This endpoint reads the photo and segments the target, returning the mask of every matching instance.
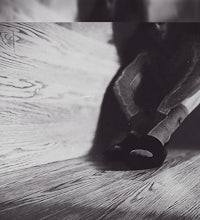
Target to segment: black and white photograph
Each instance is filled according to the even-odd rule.
[[[191,220],[200,219],[200,60],[200,0],[0,0],[0,220],[168,220]]]
[[[132,21],[153,22],[199,22],[200,18],[200,0],[0,0],[0,22],[11,22],[128,22]]]

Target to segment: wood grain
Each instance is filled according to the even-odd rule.
[[[198,175],[200,171],[200,151],[192,153],[188,151],[171,151],[167,160],[162,168],[158,169],[138,171],[117,171],[111,170],[102,163],[98,164],[90,161],[86,158],[75,159],[26,169],[1,175],[0,184],[0,191],[1,195],[0,204],[0,217],[2,220],[17,219],[81,219],[126,219],[200,219],[200,201],[199,180]]]
[[[0,24],[0,100],[1,104],[0,109],[0,131],[1,135],[0,146],[0,173],[41,164],[82,156],[90,150],[97,122],[101,104],[104,92],[109,82],[117,70],[118,66],[114,47],[84,36],[55,24],[13,24]]]

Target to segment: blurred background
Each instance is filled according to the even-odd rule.
[[[31,21],[40,22],[48,22],[55,21],[59,22],[86,21],[124,21],[135,20],[157,22],[175,21],[179,22],[183,21],[187,22],[194,21],[199,21],[200,1],[198,0],[123,0],[25,0],[0,0],[0,21],[4,21],[8,22],[15,21],[27,22]]]

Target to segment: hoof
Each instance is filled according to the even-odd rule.
[[[123,141],[110,147],[104,154],[105,158],[109,160],[110,161],[122,161],[131,169],[148,169],[158,167],[160,167],[166,159],[167,153],[166,149],[160,141],[152,136],[146,136],[139,138],[133,135],[134,134],[129,134]]]
[[[126,154],[126,161],[129,167],[133,169],[148,169],[158,167],[160,167],[166,159],[167,153],[166,149],[160,141],[152,136],[147,136],[149,135],[142,137],[138,143],[138,145],[131,149],[133,150],[129,151],[129,154]]]

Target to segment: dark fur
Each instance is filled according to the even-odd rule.
[[[107,21],[120,22],[134,20],[146,21],[146,11],[145,7],[144,0],[79,0],[78,3],[79,12],[78,19],[79,21],[94,22],[96,21],[100,22]]]
[[[148,63],[143,68],[142,74],[143,78],[142,82],[138,90],[135,100],[139,106],[146,110],[155,111],[163,98],[189,73],[189,69],[192,64],[193,55],[192,48],[194,44],[200,44],[200,24],[196,23],[192,24],[180,23],[171,23],[162,25],[161,29],[157,29],[155,24],[147,23],[135,24],[137,23],[129,23],[125,24],[113,23],[113,30],[114,42],[116,46],[122,67],[124,67],[131,63],[140,52],[144,51],[148,53]],[[189,82],[194,84],[196,82]]]

